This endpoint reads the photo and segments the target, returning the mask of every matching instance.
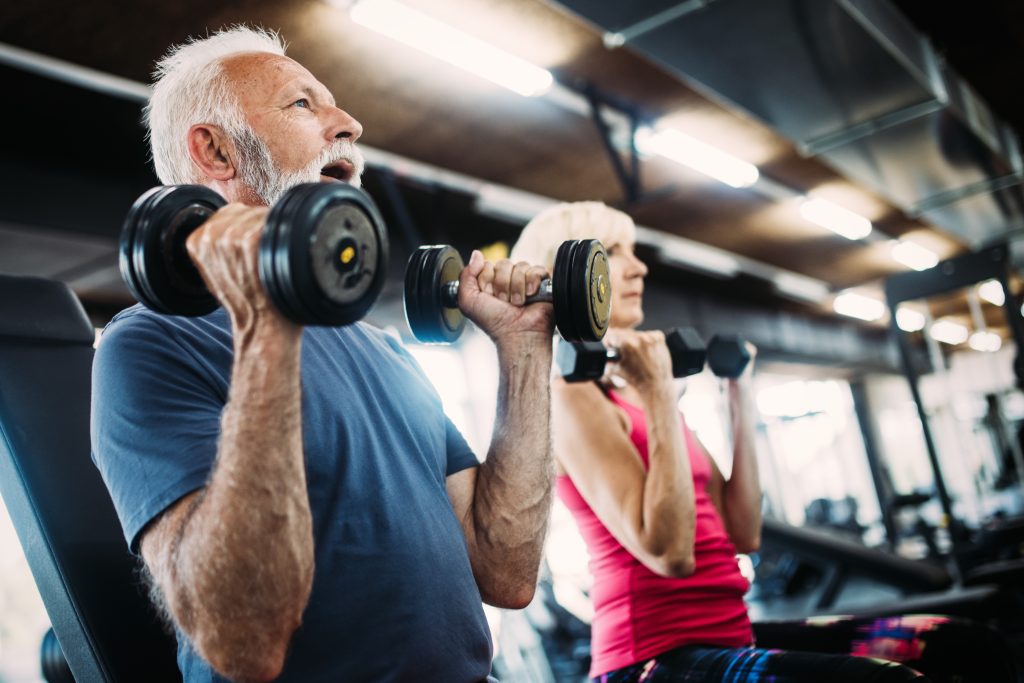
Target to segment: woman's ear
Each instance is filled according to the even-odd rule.
[[[236,170],[233,157],[234,148],[229,139],[219,127],[207,124],[196,124],[189,129],[187,139],[189,155],[204,176],[210,179],[220,181],[230,180],[236,176]]]

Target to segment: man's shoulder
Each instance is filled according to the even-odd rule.
[[[96,353],[97,363],[102,364],[104,358],[115,357],[121,359],[134,355],[155,353],[176,355],[183,352],[204,354],[203,349],[212,350],[213,346],[230,345],[230,324],[222,308],[203,317],[188,317],[164,315],[137,304],[116,314],[102,331]]]
[[[314,330],[318,329],[329,335],[336,335],[338,341],[351,348],[357,347],[371,354],[377,353],[394,354],[404,357],[409,356],[398,333],[392,328],[385,329],[364,321],[358,321],[352,324],[336,328],[308,328]]]
[[[161,332],[166,335],[189,335],[204,332],[225,331],[230,332],[230,325],[227,315],[221,307],[206,316],[192,317],[167,315],[154,311],[140,304],[136,304],[115,314],[104,328],[101,338],[109,333],[125,331],[152,332]]]
[[[128,327],[154,328],[168,330],[193,328],[198,325],[210,327],[223,328],[228,326],[228,317],[222,308],[218,308],[213,312],[204,316],[196,317],[179,316],[162,314],[146,307],[141,304],[136,304],[115,314],[107,324],[105,329]]]

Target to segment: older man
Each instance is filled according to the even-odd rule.
[[[552,467],[549,442],[550,305],[522,306],[525,295],[537,289],[543,272],[523,264],[487,263],[475,252],[461,278],[459,307],[496,342],[501,375],[496,426],[487,459],[481,465],[442,411],[440,399],[409,355],[389,336],[363,323],[340,328],[300,328],[274,311],[258,281],[255,246],[270,204],[296,182],[358,182],[362,161],[355,144],[363,128],[305,68],[287,57],[276,35],[237,27],[174,49],[160,62],[148,115],[155,168],[166,184],[203,183],[230,201],[189,239],[189,251],[222,308],[204,318],[163,317],[136,305],[115,317],[103,335],[94,366],[93,455],[110,489],[130,547],[142,555],[157,598],[179,634],[178,660],[186,681],[400,681],[472,683],[489,674],[491,647],[480,599],[497,606],[523,607],[532,597],[550,502]]]

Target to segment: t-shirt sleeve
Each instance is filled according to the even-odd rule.
[[[480,464],[477,458],[461,433],[451,420],[445,415],[447,463],[446,476],[450,476],[458,472]]]
[[[192,350],[175,337],[171,328],[148,316],[131,316],[110,324],[103,334],[94,360],[91,426],[92,456],[109,490],[126,539],[132,551],[137,553],[140,532],[175,501],[204,486],[215,461],[221,414],[226,397]]]
[[[445,425],[446,467],[446,477],[468,468],[479,466],[480,462],[461,433],[448,416],[442,413]],[[382,336],[394,352],[400,356],[403,360],[436,397],[440,406],[441,400],[436,389],[411,353],[406,349],[398,339],[388,333],[380,332]]]

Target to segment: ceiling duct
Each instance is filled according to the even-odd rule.
[[[605,30],[608,46],[627,45],[670,69],[721,101],[746,111],[795,142],[802,153],[820,158],[842,174],[881,195],[912,216],[919,216],[977,246],[1024,225],[1024,173],[1017,135],[995,117],[978,95],[935,52],[928,41],[886,0],[641,0],[630,3],[588,0],[561,0],[562,4]]]

